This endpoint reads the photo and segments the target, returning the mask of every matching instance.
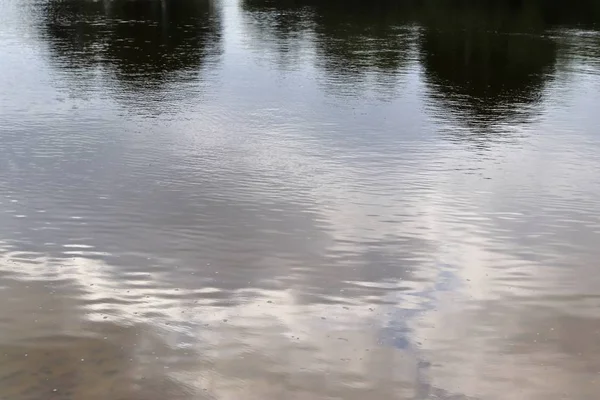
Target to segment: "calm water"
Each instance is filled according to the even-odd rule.
[[[165,400],[224,399],[596,400],[600,395],[600,5],[599,1],[411,1],[223,0],[0,0],[0,399]]]

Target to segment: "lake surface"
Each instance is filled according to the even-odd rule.
[[[0,0],[0,399],[164,400],[223,399],[597,400],[600,396],[600,3],[596,1],[478,1],[156,0]]]

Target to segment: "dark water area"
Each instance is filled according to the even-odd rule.
[[[490,0],[486,1],[146,0],[0,0],[0,396],[0,400],[74,399],[97,400],[228,399],[597,400],[600,394],[600,1]]]

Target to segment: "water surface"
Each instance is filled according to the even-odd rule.
[[[594,400],[600,396],[600,99],[600,7],[598,2],[519,1],[459,2],[419,1],[131,0],[0,0],[0,261],[0,399],[297,399]]]

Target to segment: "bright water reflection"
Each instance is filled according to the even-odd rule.
[[[600,9],[593,0],[567,6],[550,1],[435,2],[283,1],[85,0],[0,0],[0,261],[0,398],[15,399],[366,399],[596,399],[600,393],[600,276],[597,272],[600,219],[598,108],[600,100]]]

